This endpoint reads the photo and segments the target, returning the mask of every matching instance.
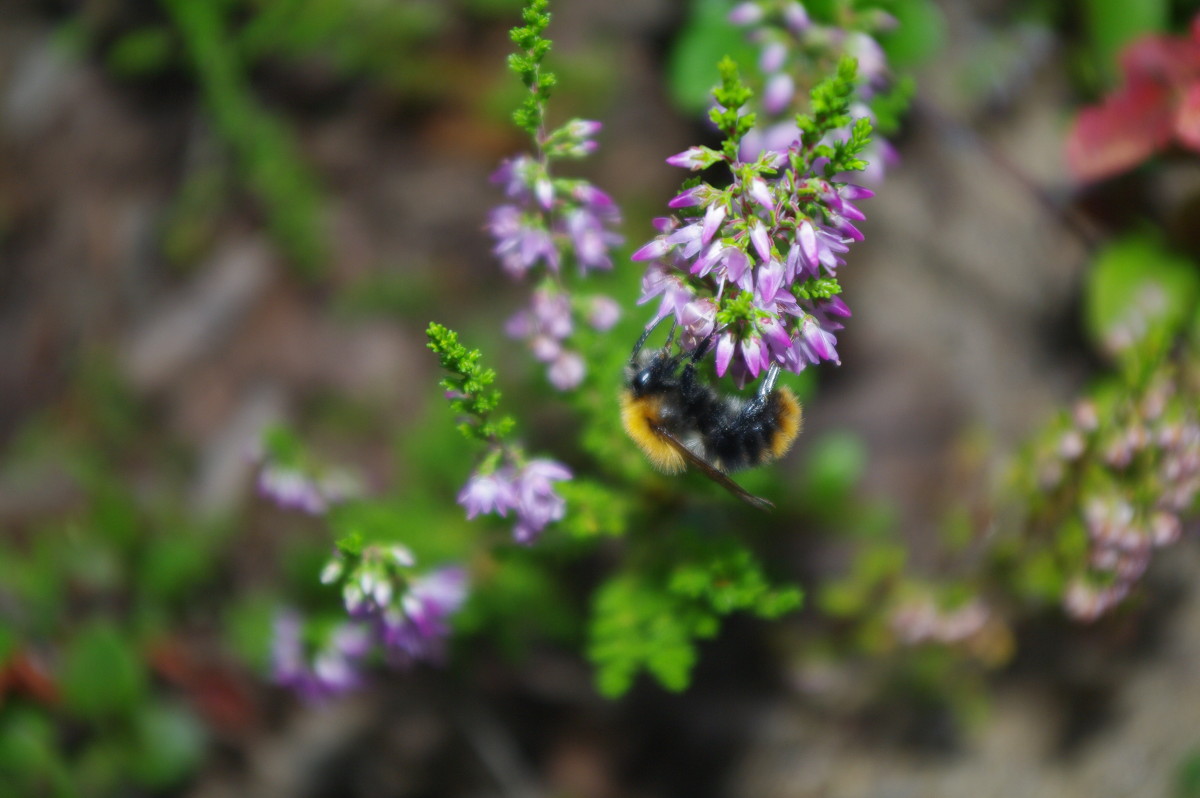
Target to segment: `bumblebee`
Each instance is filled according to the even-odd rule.
[[[747,503],[765,511],[772,509],[771,501],[752,495],[726,475],[730,472],[766,463],[784,456],[800,432],[803,410],[789,387],[774,387],[780,369],[772,364],[756,395],[748,399],[721,395],[698,378],[696,365],[711,345],[712,334],[690,353],[670,354],[675,328],[673,324],[665,348],[642,351],[650,330],[646,331],[636,344],[626,369],[627,385],[621,396],[621,412],[624,429],[656,468],[667,473],[679,473],[691,465]]]

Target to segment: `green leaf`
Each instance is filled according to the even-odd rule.
[[[141,785],[157,789],[162,789],[179,783],[196,769],[202,760],[206,743],[204,731],[196,717],[181,707],[162,704],[151,704],[142,708],[135,721],[135,745],[129,761],[130,771]]]
[[[811,503],[818,505],[826,504],[837,505],[849,495],[861,479],[867,464],[867,450],[859,435],[849,432],[831,432],[823,435],[813,446],[810,453],[804,478],[804,487]]]
[[[1087,277],[1085,288],[1085,321],[1087,333],[1100,346],[1120,327],[1143,320],[1147,334],[1174,337],[1193,313],[1200,281],[1195,264],[1169,251],[1156,239],[1147,235],[1132,235],[1114,242],[1100,252]]]
[[[28,709],[17,708],[8,710],[0,716],[0,796],[75,796],[69,772],[59,753],[52,724],[46,716]]]
[[[728,23],[727,15],[732,6],[727,0],[693,0],[690,15],[670,54],[667,69],[668,90],[675,105],[683,111],[699,113],[708,107],[711,91],[719,78],[715,66],[726,55],[741,64],[756,64],[757,53],[737,28]]]
[[[139,584],[153,602],[160,603],[178,600],[185,597],[208,576],[212,562],[206,547],[186,530],[176,530],[172,533],[147,541],[139,571]]]
[[[161,27],[148,27],[135,30],[123,36],[114,43],[107,56],[108,65],[121,76],[142,76],[159,72],[172,63],[177,51],[177,45],[170,31]]]
[[[891,31],[878,37],[891,65],[895,69],[913,68],[928,61],[939,53],[945,45],[947,25],[941,11],[932,0],[894,0],[889,9],[899,24]]]
[[[223,626],[229,647],[244,661],[260,672],[266,672],[270,661],[270,651],[274,622],[279,609],[279,600],[273,596],[260,594],[241,599],[226,609]]]
[[[572,536],[585,539],[600,536],[623,534],[627,526],[630,504],[628,497],[593,481],[576,479],[557,485],[558,491],[567,502],[568,510],[560,526]]]
[[[1193,748],[1183,759],[1178,768],[1175,780],[1175,798],[1200,798],[1200,748]]]
[[[1107,82],[1114,83],[1117,77],[1117,62],[1119,50],[1135,38],[1146,33],[1166,31],[1168,25],[1170,6],[1167,0],[1084,0],[1085,21],[1098,72],[1106,77]]]
[[[588,655],[597,668],[597,688],[605,697],[616,698],[629,690],[637,673],[643,669],[649,671],[666,689],[678,692],[686,688],[697,657],[693,640],[699,636],[711,636],[716,632],[713,619],[687,609],[671,596],[640,581],[632,575],[623,575],[609,581],[595,593]]]
[[[111,622],[99,619],[84,627],[68,645],[62,677],[62,685],[65,703],[75,712],[84,718],[96,720],[125,714],[135,707],[146,691],[146,674],[142,663],[133,650],[132,642],[123,637]]]

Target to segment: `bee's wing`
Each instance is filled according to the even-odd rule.
[[[756,496],[750,493],[724,473],[700,457],[665,429],[656,425],[653,430],[680,453],[685,459],[708,477],[748,504],[768,513],[774,508],[773,503],[764,498]]]

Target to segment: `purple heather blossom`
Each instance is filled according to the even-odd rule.
[[[598,331],[604,332],[612,328],[620,318],[620,304],[610,297],[597,295],[590,298],[587,314],[587,323]]]
[[[581,274],[612,268],[611,250],[624,240],[615,231],[621,214],[609,195],[586,181],[557,178],[550,171],[557,159],[582,157],[596,150],[596,143],[590,139],[602,129],[599,122],[574,118],[554,131],[534,137],[539,157],[521,155],[503,161],[491,178],[511,200],[490,211],[486,227],[495,240],[493,251],[509,276],[519,279],[542,266],[550,275],[532,297],[531,306],[510,318],[505,328],[510,336],[526,340],[536,358],[548,365],[548,379],[559,391],[578,387],[586,371],[582,357],[567,348],[577,307],[582,311],[588,303],[571,298],[558,275],[564,261],[574,260]],[[600,314],[597,329],[611,327],[616,319],[611,312]]]
[[[293,611],[285,611],[276,617],[273,632],[271,662],[273,681],[292,690],[305,700],[315,702],[328,699],[359,687],[362,683],[361,661],[369,651],[371,643],[368,629],[362,623],[350,622],[340,624],[331,631],[324,646],[311,654],[306,651],[303,638],[303,619]]]
[[[788,48],[782,41],[771,41],[764,46],[760,54],[759,69],[766,74],[776,73],[783,67],[788,55]]]
[[[993,613],[979,598],[953,610],[941,609],[931,598],[923,597],[908,601],[895,608],[891,613],[890,626],[902,643],[913,645],[930,641],[948,644],[965,641],[982,631]]]
[[[786,4],[783,10],[783,16],[787,29],[798,36],[808,30],[811,24],[810,19],[806,10],[802,4],[798,2],[791,2]]]
[[[790,104],[795,94],[795,82],[792,76],[786,73],[777,73],[769,78],[764,89],[762,101],[764,109],[771,114],[778,114],[785,110]]]
[[[501,185],[506,196],[513,199],[528,200],[532,195],[531,187],[537,182],[542,171],[540,164],[529,156],[518,156],[513,158],[502,161],[500,167],[491,175],[491,182]]]
[[[658,296],[662,296],[659,308],[649,326],[672,314],[678,318],[684,306],[694,298],[692,293],[686,286],[680,277],[667,272],[667,268],[659,264],[652,264],[643,277],[642,286],[642,293],[638,300],[638,304],[643,304]]]
[[[533,459],[518,468],[512,465],[506,465],[486,477],[474,474],[459,495],[459,503],[468,509],[468,520],[483,512],[506,516],[509,510],[515,510],[514,539],[523,544],[533,543],[549,523],[559,520],[565,515],[566,502],[554,489],[553,483],[573,478],[570,470],[558,462],[547,459]],[[482,483],[483,478],[491,481]]]
[[[577,207],[566,212],[564,224],[567,232],[571,237],[577,262],[583,274],[589,269],[612,269],[612,263],[609,253],[610,248],[621,243],[622,237],[606,229],[604,220],[594,210],[584,207]]]
[[[380,615],[378,620],[381,642],[393,654],[392,659],[404,663],[414,660],[436,661],[441,658],[450,629],[447,621],[461,606],[467,595],[467,573],[461,568],[452,566],[434,570],[413,579],[399,602]]]
[[[739,26],[745,26],[752,25],[763,19],[764,15],[764,10],[759,4],[748,0],[739,4],[729,12],[728,19],[730,23]]]
[[[518,543],[529,544],[534,543],[548,523],[562,519],[565,513],[565,500],[554,491],[553,482],[571,479],[572,474],[565,466],[553,460],[539,459],[528,462],[517,476],[516,482],[518,497],[517,522],[513,529],[514,538]]]
[[[565,350],[558,353],[548,367],[547,376],[552,385],[560,391],[570,390],[578,386],[582,381],[585,375],[586,369],[582,356],[577,353]]]
[[[566,349],[563,345],[564,340],[569,337],[573,329],[572,304],[569,297],[564,293],[555,289],[543,287],[534,292],[531,307],[516,314],[506,323],[505,330],[511,337],[527,340],[531,350],[538,360],[548,365],[547,377],[557,390],[569,390],[578,386],[586,373],[584,361],[578,353]]]
[[[678,318],[681,329],[681,336],[680,345],[687,350],[692,350],[711,335],[714,329],[717,306],[715,301],[709,298],[690,301],[678,313]]]
[[[539,224],[531,221],[517,207],[510,205],[500,205],[489,214],[488,228],[496,240],[493,252],[500,260],[502,266],[511,277],[520,278],[540,262],[555,273],[559,267],[559,252],[549,232]]]
[[[489,474],[473,474],[458,495],[457,502],[466,509],[468,521],[474,518],[478,515],[494,513],[502,517],[506,516],[509,510],[517,507],[517,497],[511,468],[502,468]]]
[[[707,197],[711,191],[707,186],[701,185],[684,190],[668,202],[668,207],[674,209],[703,205]]]
[[[261,465],[257,480],[257,488],[260,495],[270,499],[283,509],[299,511],[312,515],[323,515],[332,506],[357,496],[361,491],[358,481],[348,472],[336,469],[317,474],[273,462],[267,461]]]
[[[704,168],[713,162],[711,152],[705,148],[697,146],[676,154],[667,158],[666,162],[670,165],[689,169],[693,171]]]

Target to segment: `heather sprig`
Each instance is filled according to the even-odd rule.
[[[413,553],[403,544],[366,544],[356,535],[339,541],[337,549],[321,571],[320,582],[340,591],[348,618],[306,617],[291,609],[276,617],[272,646],[272,665],[275,681],[309,700],[323,700],[361,687],[371,662],[379,661],[391,667],[406,667],[420,661],[440,662],[450,630],[449,619],[465,601],[469,587],[465,570],[455,565],[420,571]]]
[[[255,450],[250,453],[258,466],[256,485],[259,494],[286,510],[293,510],[312,515],[323,515],[336,505],[360,496],[363,490],[360,480],[348,470],[323,463],[311,454],[289,430],[278,425],[265,430]]]
[[[567,273],[576,270],[581,278],[590,271],[612,269],[611,249],[623,241],[615,231],[621,216],[610,196],[583,179],[559,177],[552,169],[553,163],[566,159],[578,160],[592,154],[598,146],[594,139],[601,129],[600,122],[572,119],[554,130],[546,130],[546,104],[557,78],[541,65],[552,44],[542,35],[550,20],[547,0],[532,0],[522,13],[525,24],[510,32],[519,51],[509,56],[509,66],[530,92],[514,114],[514,122],[530,136],[533,152],[507,158],[492,176],[492,182],[502,187],[508,200],[490,211],[486,227],[496,241],[493,251],[505,272],[517,280],[533,274],[537,279],[530,307],[513,315],[505,329],[512,338],[526,341],[535,358],[546,364],[549,381],[559,390],[570,390],[582,383],[586,370],[582,356],[570,346],[573,333],[580,320],[603,332],[615,322],[615,315],[589,312],[596,304],[618,307],[606,297],[578,293],[568,283]]]
[[[847,125],[851,117],[850,96],[857,80],[854,62],[844,58],[836,72],[812,90],[812,114],[797,116],[797,135],[785,153],[763,150],[746,162],[740,142],[754,124],[755,115],[739,113],[752,96],[728,58],[720,66],[722,83],[715,91],[711,118],[726,137],[720,151],[698,145],[667,159],[668,163],[698,172],[721,163],[732,179],[727,186],[701,180],[689,181],[668,207],[689,210],[689,214],[657,220],[660,235],[633,254],[635,261],[649,261],[639,304],[660,297],[660,305],[650,324],[672,315],[682,329],[681,342],[686,349],[715,336],[714,356],[717,375],[731,374],[739,386],[774,366],[796,372],[821,361],[839,362],[835,335],[850,312],[841,298],[836,274],[851,243],[863,237],[853,223],[865,217],[853,202],[872,196],[871,190],[838,180],[837,176],[866,166],[861,155],[870,142],[870,122],[863,117],[853,122],[849,136],[830,142],[828,134]]]
[[[469,348],[458,342],[458,333],[432,321],[426,331],[429,339],[428,347],[438,356],[440,364],[446,375],[439,381],[453,410],[460,415],[458,429],[467,438],[490,444],[497,444],[510,434],[516,423],[511,416],[495,414],[501,398],[500,392],[491,386],[496,377],[495,370],[484,368],[479,364],[483,353]]]
[[[552,17],[548,12],[549,0],[532,0],[522,12],[524,26],[513,27],[509,36],[521,51],[508,56],[508,67],[519,77],[530,93],[513,115],[514,123],[534,137],[540,133],[545,113],[545,106],[558,80],[553,73],[542,69],[542,61],[552,46],[552,42],[542,36]]]
[[[520,544],[531,544],[538,539],[547,525],[563,518],[566,512],[566,502],[555,488],[555,483],[572,479],[572,472],[562,464],[547,458],[528,458],[521,447],[508,439],[516,422],[507,415],[494,422],[491,418],[500,401],[500,393],[490,386],[495,379],[494,371],[482,367],[479,362],[482,356],[478,350],[469,350],[458,342],[457,332],[432,322],[427,330],[429,348],[437,354],[443,367],[450,375],[441,381],[453,409],[463,415],[458,426],[465,436],[485,445],[484,455],[456,499],[471,520],[481,514],[493,514],[506,518],[511,510],[514,515],[513,538]]]
[[[754,131],[743,140],[743,157],[754,158],[761,150],[785,151],[805,124],[794,116],[798,111],[819,118],[816,97],[806,90],[840,68],[839,63],[848,59],[857,63],[857,79],[838,87],[853,116],[892,125],[897,115],[896,106],[906,104],[911,85],[893,79],[884,53],[875,36],[896,26],[894,18],[879,9],[841,3],[829,20],[816,18],[800,3],[793,0],[749,0],[738,5],[730,14],[730,22],[745,29],[748,39],[761,48],[758,63],[760,94],[756,108],[760,119]],[[869,148],[864,148],[865,182],[874,183],[882,177],[884,167],[896,158],[892,146],[876,135]],[[849,117],[842,124],[822,125],[830,143],[854,136]]]

